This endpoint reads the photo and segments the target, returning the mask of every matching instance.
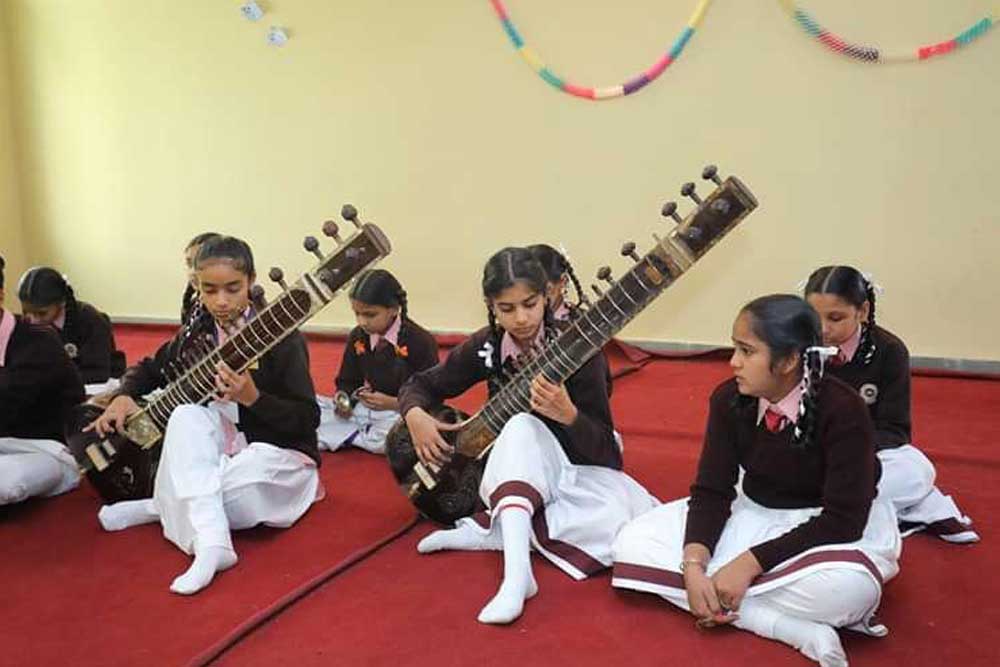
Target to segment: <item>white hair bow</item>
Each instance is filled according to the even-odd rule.
[[[874,282],[874,277],[872,273],[863,271],[861,274],[865,281],[869,284],[876,295],[880,296],[884,293],[884,289],[881,285]]]

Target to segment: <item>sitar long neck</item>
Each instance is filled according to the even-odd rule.
[[[533,357],[497,392],[490,398],[468,425],[478,432],[487,429],[496,437],[510,418],[519,413],[530,411],[530,385],[540,373],[555,383],[563,383],[578,370],[614,336],[757,206],[755,197],[738,179],[730,177],[702,201],[696,209],[674,229],[641,259],[634,252],[635,244],[626,244],[622,252],[637,261],[619,280],[615,281],[591,307],[581,310],[579,316],[570,320],[560,335]],[[475,449],[484,439],[481,435],[464,442],[460,438],[458,450],[467,455],[480,455]],[[704,171],[705,178],[715,178],[714,166]],[[676,211],[676,205],[671,205],[670,216]]]

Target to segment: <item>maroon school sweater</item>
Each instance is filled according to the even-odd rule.
[[[64,426],[71,410],[85,399],[83,383],[78,370],[68,356],[56,331],[50,326],[34,326],[18,317],[7,347],[5,365],[0,368],[0,436],[47,439],[64,441]]]
[[[433,336],[414,322],[408,319],[401,323],[396,347],[383,337],[373,349],[368,334],[359,326],[354,328],[349,335],[338,374],[335,383],[338,390],[350,394],[366,383],[375,390],[390,396],[398,396],[400,388],[412,374],[432,367],[438,363],[438,346]]]
[[[859,348],[852,359],[842,366],[828,368],[826,373],[836,376],[854,388],[866,403],[875,427],[875,442],[877,449],[894,448],[911,442],[910,389],[910,374],[909,353],[903,341],[883,328],[875,326],[871,332],[875,345],[875,351],[869,364],[865,365],[863,351]]]
[[[707,428],[695,482],[691,488],[685,543],[702,543],[712,552],[730,515],[740,466],[746,470],[742,486],[746,495],[762,506],[782,509],[820,507],[823,512],[785,534],[750,548],[765,571],[796,554],[820,545],[856,541],[863,534],[881,470],[875,454],[872,425],[862,401],[852,388],[835,378],[825,377],[819,390],[817,423],[809,447],[796,449],[792,445],[794,427],[790,426],[775,434],[756,423],[758,399],[739,395],[735,378],[722,383],[712,394]]]

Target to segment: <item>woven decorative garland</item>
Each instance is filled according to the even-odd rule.
[[[920,61],[950,52],[967,45],[987,32],[997,21],[993,14],[988,15],[952,39],[911,50],[886,54],[876,47],[854,44],[826,30],[809,14],[797,6],[794,0],[779,0],[786,10],[803,29],[836,53],[867,62],[895,62]]]
[[[650,67],[640,74],[620,85],[592,88],[573,84],[558,76],[548,68],[533,49],[526,45],[513,23],[510,19],[502,0],[490,0],[496,13],[512,43],[522,57],[542,79],[557,89],[569,94],[586,99],[597,100],[619,97],[635,93],[660,76],[665,69],[677,59],[701,22],[711,0],[700,0],[685,28],[669,50]]]

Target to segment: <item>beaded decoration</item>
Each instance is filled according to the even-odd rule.
[[[993,14],[988,15],[952,39],[904,51],[887,53],[876,47],[857,44],[846,40],[826,30],[808,13],[799,7],[794,0],[779,0],[779,2],[805,32],[814,37],[831,50],[839,54],[862,61],[875,63],[894,62],[923,61],[935,56],[946,54],[968,44],[985,34],[997,21]]]
[[[502,0],[490,0],[493,7],[502,25],[514,47],[529,66],[544,80],[558,90],[579,97],[592,100],[608,99],[632,94],[643,88],[661,75],[666,68],[678,58],[702,20],[711,0],[700,0],[684,29],[668,51],[650,67],[638,75],[619,85],[599,87],[585,87],[571,83],[557,75],[549,69],[533,49],[525,44],[523,39],[511,20]]]

